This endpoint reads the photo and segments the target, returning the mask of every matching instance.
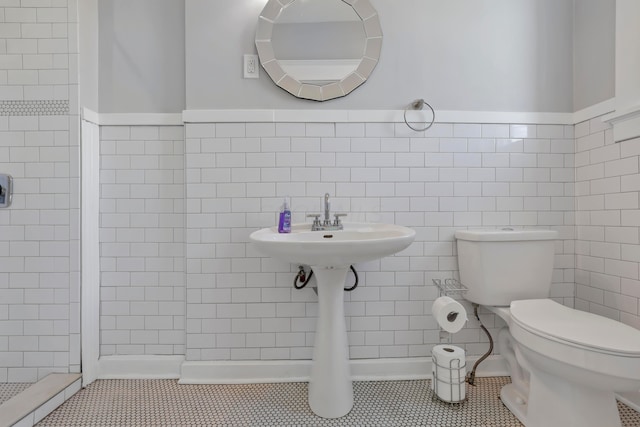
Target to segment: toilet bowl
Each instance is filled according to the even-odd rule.
[[[615,427],[621,425],[614,392],[640,390],[640,330],[607,318],[567,307],[547,298],[553,264],[549,253],[556,232],[496,230],[488,231],[468,231],[456,232],[461,282],[469,289],[467,299],[482,305],[502,318],[506,324],[497,337],[497,347],[508,364],[512,382],[501,389],[501,400],[526,427],[578,426],[583,427]],[[528,275],[524,280],[520,277],[520,271],[526,271]],[[510,295],[505,305],[504,294]],[[521,294],[528,299],[517,298]]]
[[[614,392],[633,391],[640,389],[640,331],[631,327],[607,318],[569,308],[548,299],[513,301],[510,307],[486,306],[489,310],[499,315],[508,325],[499,333],[498,344],[500,352],[508,361],[513,382],[501,389],[501,400],[526,426],[620,426],[620,421]]]

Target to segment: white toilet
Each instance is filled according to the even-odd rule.
[[[614,392],[635,391],[640,390],[640,330],[604,317],[566,307],[548,299],[554,260],[554,246],[557,232],[548,230],[456,230],[460,280],[468,289],[465,298],[474,303],[484,306],[504,319],[507,326],[500,331],[497,341],[500,353],[508,363],[512,382],[501,390],[501,400],[526,427],[615,427],[621,425]]]

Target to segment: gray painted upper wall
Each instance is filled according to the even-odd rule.
[[[185,33],[184,2],[180,0],[99,0],[99,111],[103,113],[167,113],[180,112],[185,109],[184,37]]]
[[[100,112],[179,112],[185,109],[242,109],[261,108],[278,109],[400,109],[413,99],[425,98],[438,110],[571,112],[613,97],[613,66],[614,0],[565,0],[370,0],[379,12],[384,34],[383,49],[380,62],[368,82],[346,97],[322,103],[297,99],[275,86],[262,69],[259,79],[242,79],[242,54],[255,52],[254,40],[256,21],[267,0],[100,0],[100,87],[99,98]]]
[[[611,98],[615,97],[615,0],[577,0],[574,6],[574,73],[573,94],[574,110],[579,110]]]
[[[79,68],[79,79],[82,84],[79,91],[80,105],[85,108],[95,111],[99,111],[99,43],[98,24],[99,26],[98,0],[84,0],[78,3],[79,31],[78,41],[80,53],[78,66]]]
[[[345,98],[319,103],[296,99],[276,87],[263,71],[259,80],[242,80],[242,54],[255,52],[253,41],[257,18],[265,2],[254,0],[186,0],[186,43],[187,109],[265,108],[398,109],[417,98],[426,98],[437,110],[521,111],[572,112],[572,38],[573,0],[370,0],[379,13],[384,35],[381,58],[369,81]]]

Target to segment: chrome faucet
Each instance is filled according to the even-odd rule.
[[[330,219],[330,203],[329,199],[330,197],[329,193],[325,193],[324,198],[324,221],[320,222],[320,214],[308,214],[305,216],[314,218],[312,225],[312,231],[329,230],[343,230],[343,225],[339,217],[343,217],[347,215],[346,213],[336,213],[333,215],[335,218],[333,222]]]
[[[324,198],[324,221],[323,225],[326,226],[331,224],[330,217],[330,210],[329,193],[325,193]]]

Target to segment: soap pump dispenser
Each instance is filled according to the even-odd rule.
[[[280,233],[291,233],[291,213],[286,196],[281,207],[279,218],[278,231]]]

